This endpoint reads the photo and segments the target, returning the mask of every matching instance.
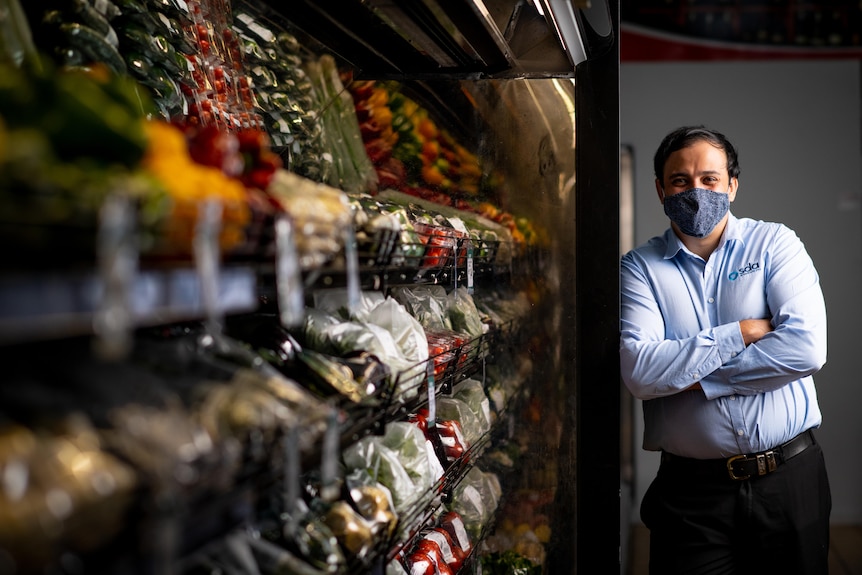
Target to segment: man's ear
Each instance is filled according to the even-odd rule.
[[[657,177],[655,180],[656,193],[657,192],[660,202],[663,206],[665,196],[661,182]]]
[[[730,202],[733,202],[735,199],[739,184],[738,178],[730,178],[730,189],[728,193]]]

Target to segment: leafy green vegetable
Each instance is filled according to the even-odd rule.
[[[484,575],[542,575],[542,570],[541,566],[535,564],[523,556],[512,550],[508,550],[503,552],[495,552],[481,556],[481,562]]]

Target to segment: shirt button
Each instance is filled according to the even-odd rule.
[[[709,297],[711,298],[708,298],[708,303],[714,303],[714,301],[715,301],[713,297]]]
[[[736,396],[734,395],[735,396],[731,396],[728,398],[732,401],[736,400]]]
[[[744,435],[744,431],[743,429],[739,429],[738,428],[737,433],[739,436],[743,436]]]

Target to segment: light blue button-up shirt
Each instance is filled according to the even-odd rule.
[[[663,450],[686,457],[716,458],[771,449],[807,429],[820,426],[821,416],[812,375],[825,364],[827,347],[826,311],[818,274],[799,237],[785,225],[731,216],[718,246],[707,262],[687,249],[671,229],[625,255],[621,262],[621,371],[624,382],[635,397],[644,400],[644,450]],[[755,318],[770,318],[775,329],[746,348],[738,321]],[[698,381],[703,389],[684,391]]]

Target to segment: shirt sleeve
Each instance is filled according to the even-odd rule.
[[[770,248],[767,271],[766,297],[774,330],[714,371],[700,383],[709,399],[733,394],[750,395],[771,391],[816,372],[825,364],[827,353],[827,327],[825,303],[815,267],[802,242],[794,232],[785,226],[778,226]]]
[[[664,320],[653,289],[642,269],[633,257],[626,255],[621,262],[621,317],[620,362],[623,381],[635,397],[645,400],[675,394],[702,380],[706,376],[741,354],[745,348],[738,322],[734,322],[705,329],[691,337],[680,339],[667,339]]]

